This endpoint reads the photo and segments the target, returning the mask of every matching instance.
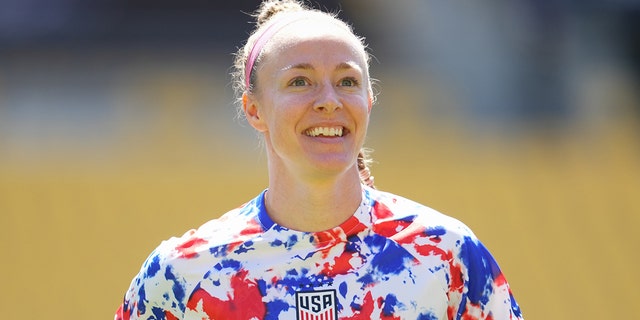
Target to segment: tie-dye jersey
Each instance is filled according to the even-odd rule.
[[[312,319],[316,320],[351,319],[522,319],[519,308],[512,295],[508,284],[492,256],[463,223],[417,203],[391,194],[363,187],[363,201],[353,216],[336,228],[321,232],[306,232],[294,231],[274,223],[267,215],[264,204],[264,192],[250,202],[179,237],[164,241],[148,258],[128,291],[115,319],[207,319],[218,320],[241,319]]]

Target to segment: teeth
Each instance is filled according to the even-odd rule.
[[[332,127],[331,128],[327,127],[315,127],[317,128],[313,128],[306,131],[306,134],[313,137],[320,136],[320,135],[329,137],[330,136],[336,136],[341,137],[343,134],[343,128],[341,127],[336,128]]]

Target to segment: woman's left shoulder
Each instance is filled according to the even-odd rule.
[[[398,195],[386,191],[372,190],[370,194],[372,206],[372,210],[375,220],[375,225],[385,225],[394,224],[391,229],[399,233],[405,229],[410,229],[420,233],[426,237],[434,237],[438,238],[447,237],[454,241],[468,239],[477,239],[472,230],[464,223],[456,218],[445,214],[428,206]]]

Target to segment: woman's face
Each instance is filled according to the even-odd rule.
[[[264,135],[270,163],[277,165],[275,170],[294,170],[299,174],[319,177],[346,171],[354,165],[358,153],[364,142],[368,124],[372,99],[366,59],[364,50],[358,39],[345,29],[327,22],[320,26],[302,20],[283,28],[265,47],[257,71],[256,92],[247,98],[245,108],[249,122]]]

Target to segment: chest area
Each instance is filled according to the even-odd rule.
[[[437,318],[446,313],[447,301],[446,291],[449,284],[448,263],[438,256],[426,257],[417,257],[401,245],[380,236],[353,237],[347,241],[340,241],[317,244],[296,245],[292,243],[279,245],[271,243],[253,243],[239,247],[221,260],[206,274],[189,297],[186,313],[198,319],[337,319],[409,319],[430,316]]]

